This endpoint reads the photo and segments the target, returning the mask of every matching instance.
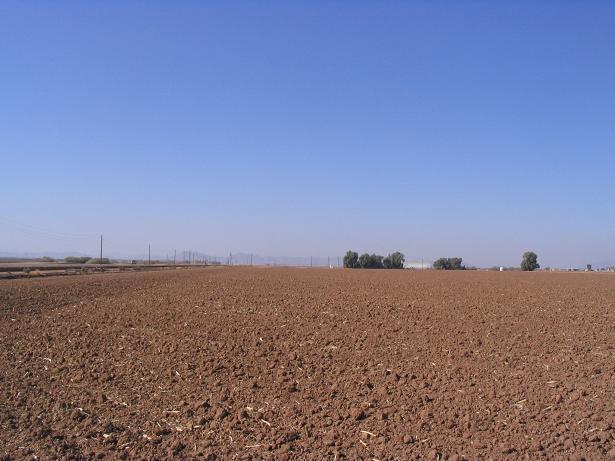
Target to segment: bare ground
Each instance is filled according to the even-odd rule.
[[[311,269],[213,268],[199,270],[0,281],[0,455],[10,459],[114,459],[118,458],[289,459],[614,459],[615,418],[615,276],[610,274],[378,271]]]

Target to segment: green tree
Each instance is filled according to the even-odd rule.
[[[371,257],[371,268],[379,269],[384,268],[383,261],[383,256],[374,254],[372,254]]]
[[[540,268],[537,257],[536,252],[528,251],[523,254],[521,265],[521,269],[524,271],[533,271]]]
[[[433,264],[434,269],[439,270],[464,270],[465,268],[462,263],[462,258],[455,257],[451,258],[440,258],[436,260]]]
[[[453,258],[449,258],[450,264],[450,270],[464,270],[465,268],[462,263],[462,258],[455,257]]]
[[[344,257],[343,262],[345,268],[355,268],[359,267],[358,264],[358,260],[359,258],[358,253],[351,250],[349,250]]]
[[[358,267],[366,269],[378,269],[384,267],[383,262],[383,257],[379,255],[373,254],[364,253],[359,257],[358,262]]]
[[[440,259],[435,260],[433,264],[433,268],[437,270],[447,270],[448,268],[448,262],[447,258],[438,258]]]
[[[400,252],[394,252],[383,259],[384,268],[389,269],[403,269],[405,258],[404,254]]]

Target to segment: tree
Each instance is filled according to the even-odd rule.
[[[383,259],[384,268],[389,269],[403,269],[405,258],[404,254],[400,252],[394,252]]]
[[[433,265],[434,269],[439,270],[448,270],[449,268],[449,263],[447,258],[440,258],[435,261],[434,261]]]
[[[383,256],[374,254],[371,254],[370,258],[371,260],[371,268],[380,269],[384,268],[383,261]]]
[[[359,258],[358,253],[351,250],[349,250],[344,257],[343,262],[345,268],[358,268],[358,260]]]
[[[536,252],[528,251],[523,254],[523,258],[521,264],[521,269],[524,271],[533,271],[541,267],[538,263]]]
[[[87,264],[110,264],[110,260],[107,258],[101,258],[103,259],[97,258],[92,258],[87,261]]]
[[[359,257],[358,262],[358,267],[366,269],[379,269],[384,267],[383,262],[383,257],[379,255],[373,254],[364,253]]]
[[[371,261],[370,255],[368,253],[364,253],[359,257],[358,262],[358,267],[363,268],[369,268]]]
[[[449,258],[450,264],[450,270],[465,270],[465,266],[462,265],[462,258],[454,257],[456,258]]]
[[[463,270],[466,268],[462,264],[462,258],[454,257],[452,258],[440,258],[433,263],[434,269],[439,270]]]

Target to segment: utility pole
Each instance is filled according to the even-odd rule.
[[[229,265],[232,265],[232,253],[229,253]]]
[[[313,265],[312,255],[311,257],[310,255],[310,267],[314,266]]]
[[[339,256],[337,257],[338,263],[338,269],[340,266],[340,257]]]
[[[330,258],[328,255],[328,259],[327,266],[330,267],[331,267],[330,262]]]
[[[176,262],[176,248],[174,251],[173,263],[175,266]]]
[[[148,265],[151,265],[151,244],[148,244]]]
[[[251,253],[250,258],[250,264],[252,267],[253,263],[253,256]]]
[[[101,233],[100,240],[100,258],[99,263],[102,264],[103,252],[103,237]]]

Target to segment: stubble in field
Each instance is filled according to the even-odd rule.
[[[0,284],[0,447],[13,458],[160,458],[175,457],[219,459],[473,459],[488,458],[601,459],[614,458],[615,397],[613,381],[615,277],[605,274],[441,273],[437,272],[240,268],[211,268],[200,270],[5,281]]]

